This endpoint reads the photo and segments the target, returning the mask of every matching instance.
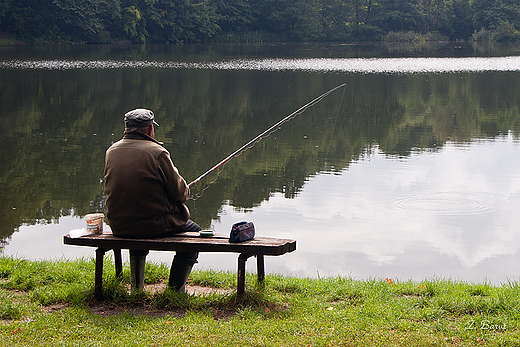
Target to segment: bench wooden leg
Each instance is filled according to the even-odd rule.
[[[114,255],[115,268],[116,274],[116,278],[119,278],[119,280],[122,276],[122,262],[121,249],[113,249]]]
[[[258,282],[259,286],[263,286],[264,281],[265,277],[264,254],[260,254],[256,256],[257,258],[257,268]]]
[[[237,293],[239,296],[244,294],[245,290],[245,267],[247,259],[252,255],[241,253],[238,258],[238,264]]]
[[[241,253],[238,258],[238,265],[237,294],[240,295],[244,294],[245,290],[245,274],[246,272],[245,267],[247,259],[254,255],[250,254]],[[264,280],[265,276],[264,255],[260,254],[261,255],[256,255],[257,259],[257,268],[258,282],[259,286],[263,285]]]
[[[103,267],[103,263],[104,255],[106,251],[106,249],[102,248],[97,248],[96,251],[95,274],[95,282],[94,295],[95,299],[99,301],[102,300],[102,287]]]

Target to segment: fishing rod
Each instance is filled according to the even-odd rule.
[[[288,120],[295,116],[304,112],[308,108],[316,104],[331,93],[340,88],[346,86],[346,82],[340,85],[333,88],[317,97],[282,119],[278,122],[254,138],[232,153],[211,168],[196,179],[187,185],[190,187],[190,188],[199,182],[203,179],[209,174],[213,171],[227,162],[239,154],[250,146],[254,145],[257,141],[261,140],[263,136],[269,133],[274,129],[280,126]]]

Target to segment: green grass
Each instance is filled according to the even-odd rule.
[[[197,346],[201,345],[248,346],[514,346],[520,345],[520,284],[514,281],[496,287],[485,283],[475,284],[436,278],[419,282],[384,279],[357,280],[341,277],[314,279],[268,275],[262,288],[257,286],[254,274],[247,274],[246,294],[240,298],[236,294],[236,274],[232,272],[194,271],[190,279],[191,284],[231,289],[230,293],[196,296],[174,293],[167,289],[156,292],[128,293],[129,270],[127,264],[123,270],[123,280],[114,278],[113,263],[107,259],[104,283],[104,303],[96,303],[93,299],[94,261],[89,259],[48,261],[32,261],[0,256],[0,346]],[[150,284],[164,282],[169,274],[169,265],[147,263],[145,281]]]

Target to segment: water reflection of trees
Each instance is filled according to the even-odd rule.
[[[324,171],[341,172],[376,143],[387,155],[408,156],[415,150],[436,150],[448,141],[470,142],[475,137],[492,137],[519,129],[517,73],[417,75],[330,75],[280,72],[276,73],[235,71],[124,69],[105,71],[24,71],[0,70],[1,95],[0,138],[1,181],[0,236],[4,239],[24,223],[49,223],[69,214],[83,215],[100,209],[103,205],[102,182],[104,151],[123,134],[122,115],[131,108],[144,106],[154,109],[160,124],[157,135],[171,152],[174,161],[187,180],[191,180],[262,131],[310,100],[338,84],[346,82],[347,87],[341,110],[337,111],[342,92],[336,92],[225,166],[216,182],[198,199],[189,203],[196,220],[206,226],[216,219],[223,203],[249,210],[279,191],[289,198],[295,197],[310,177]],[[193,190],[196,195],[214,178],[214,174]]]

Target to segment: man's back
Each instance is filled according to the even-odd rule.
[[[106,207],[109,224],[115,235],[140,238],[161,236],[186,222],[180,215],[174,214],[176,201],[183,202],[187,199],[189,192],[186,184],[171,161],[168,151],[153,139],[143,134],[135,132],[126,132],[123,139],[115,143],[107,150],[105,166],[105,191],[107,195]]]

